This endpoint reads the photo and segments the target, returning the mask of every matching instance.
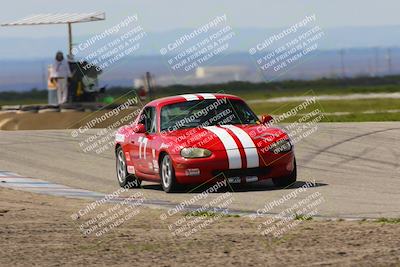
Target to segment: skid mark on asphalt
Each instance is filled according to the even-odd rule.
[[[330,164],[331,167],[340,166],[351,163],[352,161],[359,160],[371,160],[363,158],[363,156],[372,151],[376,149],[377,148],[371,147],[366,147],[361,151],[359,152],[354,155],[344,155],[348,158],[344,158],[340,161],[335,163],[336,162],[332,162],[332,164]],[[384,163],[386,163],[385,161]]]
[[[316,151],[312,156],[305,159],[305,162],[306,164],[310,162],[320,155],[321,154],[333,148],[351,141],[353,141],[360,138],[385,132],[397,130],[400,130],[400,128],[390,128],[388,129],[378,130],[370,132],[357,135],[340,141],[334,143],[321,149]]]

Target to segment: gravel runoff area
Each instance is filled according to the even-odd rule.
[[[168,226],[185,217],[183,214],[177,214],[161,221],[162,210],[139,207],[140,212],[117,227],[98,237],[89,235],[85,237],[79,230],[79,222],[82,218],[75,221],[70,216],[90,203],[86,200],[70,199],[42,195],[0,188],[0,266],[7,266],[89,266],[93,265],[107,266],[219,266],[223,264],[227,266],[392,266],[400,266],[400,224],[371,221],[302,221],[279,238],[261,235],[257,228],[266,218],[251,219],[242,217],[222,217],[190,236],[173,236]],[[111,204],[105,204],[98,208],[97,213],[107,209]]]

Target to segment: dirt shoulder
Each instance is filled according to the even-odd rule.
[[[11,131],[20,130],[35,130],[58,129],[76,129],[86,125],[95,118],[99,118],[111,110],[100,110],[95,112],[82,112],[78,111],[62,112],[38,113],[22,113],[12,112],[0,113],[0,130],[7,130]],[[126,124],[126,121],[132,121],[132,113],[138,108],[134,107],[129,109],[124,110],[104,121],[95,124],[92,128],[105,128],[118,122],[121,122],[118,125]]]
[[[163,221],[159,217],[165,211],[140,207],[140,212],[132,218],[99,237],[93,236],[85,237],[79,230],[75,221],[70,216],[87,205],[90,201],[48,196],[0,188],[0,266],[7,266],[103,265],[136,266],[214,266],[218,265],[255,266],[303,266],[318,265],[341,266],[400,266],[400,224],[368,222],[324,221],[303,221],[278,239],[271,236],[262,236],[256,227],[266,218],[253,219],[238,217],[223,217],[189,237],[173,236],[167,226],[185,217],[181,214],[172,216]],[[107,204],[100,208],[106,210],[111,204]]]

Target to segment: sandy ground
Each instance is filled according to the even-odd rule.
[[[83,218],[73,221],[70,216],[90,202],[83,200],[59,198],[0,188],[0,266],[54,266],[65,265],[74,266],[89,265],[108,266],[112,265],[127,266],[215,266],[223,264],[229,266],[396,266],[400,266],[400,224],[393,224],[373,222],[327,221],[303,221],[279,238],[261,235],[257,230],[257,225],[266,218],[251,219],[240,217],[223,217],[196,233],[188,237],[174,237],[168,229],[168,225],[183,217],[182,214],[172,216],[165,221],[160,221],[161,210],[140,207],[140,213],[131,219],[99,237],[93,236],[86,237],[78,230],[77,223]],[[111,204],[100,206],[99,212],[108,208]]]

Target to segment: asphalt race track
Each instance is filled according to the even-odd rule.
[[[290,189],[275,189],[269,181],[234,189],[232,209],[255,211],[304,185],[306,181],[316,181],[316,186],[308,189],[297,197],[296,201],[318,191],[325,200],[318,207],[319,216],[326,217],[362,218],[400,217],[400,122],[372,122],[370,123],[318,123],[318,130],[295,146],[298,168],[298,182]],[[111,193],[119,188],[115,173],[115,164],[113,150],[109,149],[103,153],[83,152],[78,143],[99,130],[92,130],[75,138],[71,136],[71,130],[46,130],[44,131],[0,131],[0,171],[11,171],[21,175],[44,180],[76,188],[105,193]],[[168,194],[164,193],[159,185],[145,183],[140,191],[150,200],[162,200],[178,203],[193,197],[197,192]],[[276,213],[294,203],[292,199],[275,208],[272,212]],[[215,193],[210,196],[214,198],[223,193]]]

